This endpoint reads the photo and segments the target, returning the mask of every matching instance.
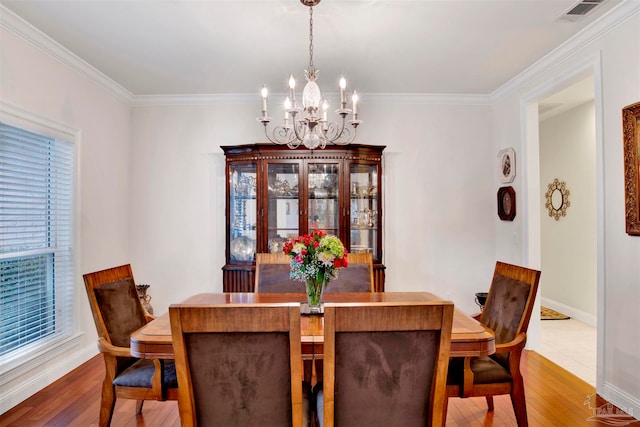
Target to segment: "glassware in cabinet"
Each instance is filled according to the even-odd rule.
[[[299,163],[267,163],[267,245],[268,252],[274,253],[281,252],[283,245],[286,241],[299,235],[300,225],[300,212]]]
[[[339,163],[314,163],[307,163],[307,192],[308,196],[307,211],[307,232],[314,230],[322,230],[332,235],[340,236],[340,196],[339,187],[340,167]]]
[[[256,183],[257,173],[256,164],[231,164],[229,168],[229,177],[230,237],[230,260],[244,262],[253,261],[255,257],[257,234],[257,190]]]
[[[379,179],[378,166],[374,164],[367,164],[351,163],[349,168],[350,202],[350,253],[372,253],[373,259],[380,259],[379,249],[380,212],[379,193]]]

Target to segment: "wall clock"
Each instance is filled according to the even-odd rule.
[[[515,190],[510,186],[499,188],[497,195],[498,216],[502,220],[507,221],[511,221],[515,218],[516,212],[516,203]]]

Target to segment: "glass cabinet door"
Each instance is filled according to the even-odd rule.
[[[350,245],[349,252],[356,253],[372,253],[374,260],[380,259],[380,254],[377,253],[380,224],[379,212],[380,206],[378,182],[378,165],[356,164],[352,163],[349,170],[350,200]]]
[[[307,172],[308,210],[307,212],[308,231],[317,230],[322,230],[332,235],[340,236],[340,216],[339,195],[340,184],[339,163],[307,163]]]
[[[257,234],[256,236],[257,220],[256,164],[229,164],[230,218],[230,260],[244,262],[253,261],[255,257]]]
[[[299,163],[267,163],[267,172],[268,191],[267,200],[267,219],[268,223],[267,238],[268,252],[274,253],[281,252],[283,245],[286,241],[299,235],[300,212],[299,195]]]

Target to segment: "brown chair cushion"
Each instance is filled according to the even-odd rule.
[[[292,424],[291,403],[291,383],[288,334],[280,332],[275,333],[201,333],[185,334],[185,341],[194,394],[198,425],[242,426],[247,425],[255,425],[279,427]]]
[[[330,281],[325,290],[326,293],[337,292],[370,292],[371,290],[370,273],[369,264],[351,264],[345,269],[339,270],[338,277],[335,279]]]
[[[474,384],[489,384],[511,382],[512,378],[508,370],[491,357],[475,357],[471,359],[471,369],[474,375]],[[464,374],[464,358],[460,357],[450,358],[447,380],[447,384],[452,385],[462,385]]]
[[[258,273],[259,283],[257,289],[257,293],[305,293],[305,284],[302,282],[290,279],[290,264],[260,264],[255,267],[259,269],[259,275]]]
[[[121,347],[130,347],[130,334],[146,324],[146,319],[132,278],[129,277],[103,285],[95,287],[94,291],[100,311],[112,344]]]
[[[352,426],[385,427],[394,425],[407,427],[427,425],[428,411],[439,333],[431,331],[399,331],[397,332],[346,332],[336,333],[336,371],[334,407],[335,425],[342,426]]]

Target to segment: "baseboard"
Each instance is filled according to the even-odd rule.
[[[583,311],[567,305],[541,296],[541,305],[569,316],[577,320],[597,328],[597,316]]]
[[[0,415],[6,412],[30,397],[87,361],[97,354],[95,343],[91,344],[72,353],[65,354],[64,358],[59,362],[42,370],[36,375],[21,383],[16,386],[12,386],[10,390],[3,390],[0,394]]]
[[[614,386],[605,382],[603,398],[636,419],[640,420],[640,399],[634,397]]]

